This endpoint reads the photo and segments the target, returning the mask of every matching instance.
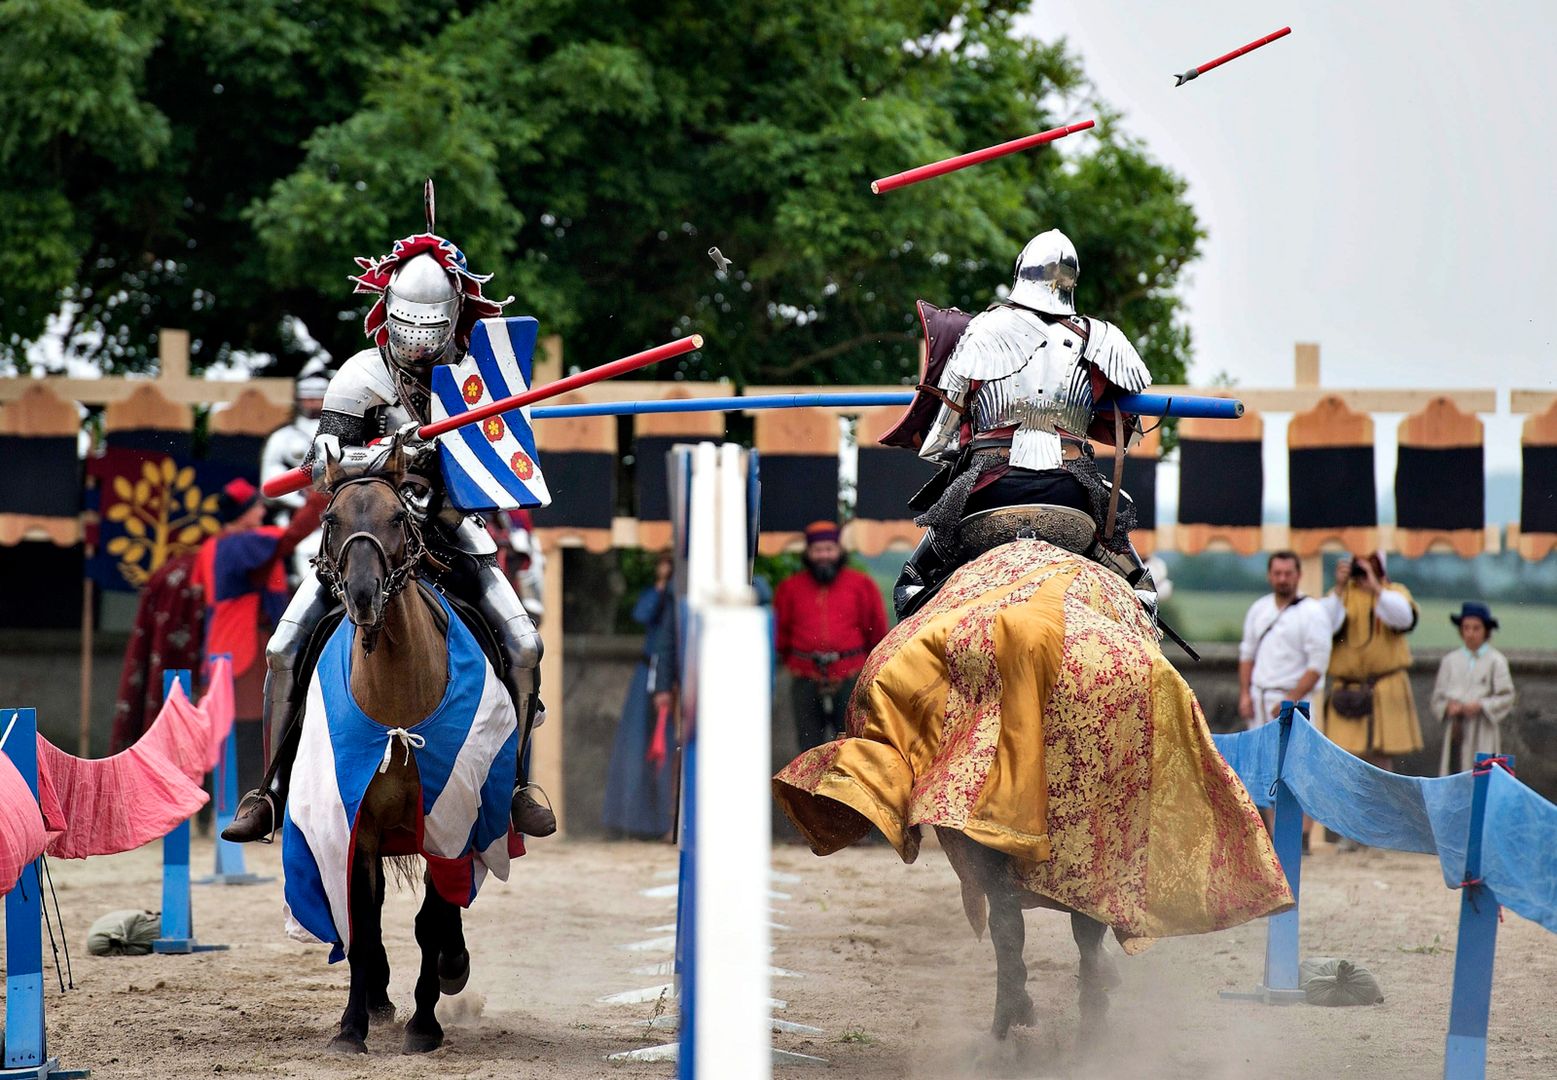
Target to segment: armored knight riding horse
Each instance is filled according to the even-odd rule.
[[[1140,424],[1113,401],[1149,386],[1150,373],[1118,327],[1074,312],[1080,260],[1066,235],[1051,230],[1034,237],[1019,255],[1009,296],[976,316],[919,303],[926,336],[924,372],[909,411],[881,442],[915,450],[943,470],[911,503],[928,531],[902,570],[893,598],[901,620],[870,655],[849,704],[846,737],[802,753],[773,779],[776,800],[818,855],[830,854],[879,828],[907,863],[916,859],[923,826],[932,826],[961,883],[965,914],[978,935],[989,929],[999,963],[993,1035],[1036,1021],[1022,954],[1025,907],[1069,910],[1080,955],[1080,1016],[1083,1041],[1102,1026],[1116,972],[1102,945],[1107,928],[1133,953],[1157,937],[1225,928],[1287,907],[1293,901],[1257,812],[1214,746],[1195,697],[1160,649],[1154,586],[1128,538],[1136,516],[1120,485],[1123,457]],[[1115,449],[1112,481],[1097,470],[1093,442]]]
[[[329,382],[312,448],[305,462],[322,488],[327,462],[344,478],[381,474],[395,448],[408,453],[406,474],[415,480],[400,491],[426,542],[422,573],[438,578],[444,594],[495,637],[504,680],[526,737],[545,718],[537,691],[542,640],[509,581],[498,568],[495,544],[476,515],[460,510],[446,496],[436,446],[414,439],[414,428],[431,420],[433,370],[463,360],[479,320],[497,317],[512,297],[498,302],[484,296],[481,288],[490,276],[472,273],[460,248],[434,232],[432,183],[427,181],[427,232],[399,240],[385,257],[357,260],[363,272],[354,278],[356,292],[378,295],[363,324],[372,346],[351,356]],[[303,578],[267,647],[264,716],[268,766],[263,786],[245,796],[223,838],[240,842],[266,840],[278,826],[303,721],[304,659],[318,627],[341,600],[315,572]],[[516,830],[542,837],[556,831],[555,816],[520,784],[513,793],[512,814]],[[394,418],[407,418],[394,440],[384,439]]]

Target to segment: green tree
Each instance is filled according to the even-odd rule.
[[[161,4],[117,12],[78,0],[0,0],[0,33],[22,8],[69,9],[79,21],[112,20],[116,82],[97,82],[95,111],[40,143],[63,149],[58,165],[23,177],[9,137],[24,121],[0,119],[1,191],[53,203],[58,224],[30,241],[59,253],[0,318],[12,354],[64,300],[109,341],[104,364],[140,365],[155,325],[190,324],[205,363],[234,348],[274,353],[283,372],[299,363],[285,316],[294,316],[339,359],[360,347],[362,304],[345,283],[353,255],[377,254],[421,225],[420,180],[437,179],[440,229],[464,247],[474,269],[496,274],[489,289],[565,337],[569,361],[587,366],[695,329],[710,345],[680,365],[689,378],[729,376],[738,382],[877,383],[912,376],[917,359],[914,298],[978,310],[1008,278],[1017,251],[1035,231],[1057,225],[1073,236],[1082,257],[1082,306],[1125,327],[1160,380],[1182,380],[1191,350],[1176,287],[1202,236],[1180,179],[1148,156],[1094,100],[1075,60],[1062,46],[1012,38],[1011,23],[1028,1],[839,0],[833,4],[504,0],[459,5],[378,1],[349,12],[329,3]],[[1087,115],[1100,115],[1096,131],[880,197],[869,194],[870,178]],[[0,87],[0,110],[15,93],[38,115],[40,91]],[[78,29],[70,53],[102,67],[84,46],[103,31]],[[735,265],[722,275],[704,252],[715,244]]]

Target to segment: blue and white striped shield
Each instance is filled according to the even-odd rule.
[[[551,498],[538,462],[529,406],[452,430],[438,439],[447,497],[454,507],[469,512],[548,506]],[[455,417],[488,403],[525,392],[529,387],[533,350],[538,334],[538,321],[531,316],[482,319],[474,326],[467,355],[460,363],[434,367],[432,374],[432,420]]]

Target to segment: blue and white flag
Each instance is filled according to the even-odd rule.
[[[440,896],[462,907],[470,906],[487,872],[506,881],[511,855],[522,854],[523,844],[509,834],[510,805],[518,766],[518,722],[509,694],[460,618],[440,595],[448,620],[448,689],[433,715],[408,729],[391,729],[367,717],[356,705],[349,686],[354,626],[343,620],[322,653],[309,689],[283,826],[283,861],[288,933],[299,940],[332,944],[330,963],[342,959],[351,939],[348,890],[356,818],[367,788],[389,756],[412,755],[423,788],[416,851],[388,854],[422,854]]]
[[[470,512],[548,506],[551,499],[538,462],[529,406],[450,431],[437,439],[448,500],[459,510]],[[472,332],[467,356],[457,364],[435,366],[432,373],[432,421],[463,415],[474,408],[528,391],[539,324],[532,316],[480,319]]]

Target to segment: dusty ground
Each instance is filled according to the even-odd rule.
[[[961,916],[953,875],[933,846],[912,867],[879,845],[818,859],[799,847],[776,850],[775,866],[802,879],[785,885],[774,962],[805,977],[774,979],[773,996],[789,1001],[782,1017],[826,1029],[823,1037],[775,1036],[775,1045],[827,1058],[834,1076],[925,1080],[982,1076],[1232,1078],[1439,1077],[1450,989],[1458,896],[1443,889],[1432,859],[1393,853],[1320,851],[1304,865],[1303,954],[1349,957],[1376,972],[1387,999],[1378,1007],[1334,1010],[1221,1003],[1217,990],[1251,988],[1260,976],[1265,928],[1258,924],[1209,937],[1164,941],[1141,957],[1120,960],[1125,985],[1114,995],[1111,1038],[1084,1057],[1074,1044],[1076,956],[1065,917],[1030,913],[1027,955],[1042,1026],[1021,1032],[999,1053],[984,1041],[994,989],[992,949],[974,940]],[[671,878],[674,851],[654,845],[541,842],[518,864],[507,886],[492,882],[467,917],[475,968],[467,991],[442,1006],[449,1043],[426,1059],[401,1057],[399,1029],[375,1030],[367,1058],[339,1058],[323,1052],[345,1000],[346,965],[327,966],[324,949],[293,944],[281,934],[280,885],[195,889],[196,930],[204,941],[230,943],[231,951],[181,957],[93,958],[84,956],[85,929],[103,911],[159,904],[159,849],[53,867],[74,956],[76,991],[48,996],[50,1047],[67,1065],[91,1067],[98,1078],[199,1076],[356,1078],[669,1076],[670,1065],[608,1065],[606,1054],[665,1040],[646,1026],[656,1005],[598,1005],[600,996],[665,981],[632,970],[665,957],[617,947],[651,937],[673,917],[671,900],[641,895]],[[1501,930],[1492,1010],[1489,1073],[1504,1078],[1557,1076],[1557,938],[1510,914]],[[414,896],[392,894],[386,916],[395,1002],[409,1006],[416,958],[411,932]],[[251,848],[250,869],[277,873],[277,851]],[[210,848],[196,840],[195,866],[210,865]]]

